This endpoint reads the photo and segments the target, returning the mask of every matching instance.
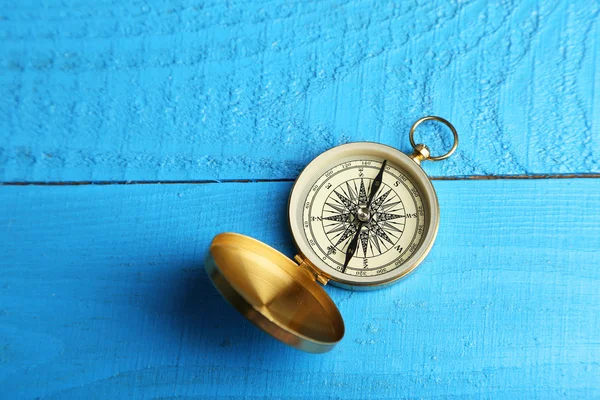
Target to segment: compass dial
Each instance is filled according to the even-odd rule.
[[[384,164],[384,160],[357,159],[344,162],[334,166],[317,179],[305,199],[302,218],[304,234],[314,254],[331,268],[347,276],[360,277],[373,277],[389,273],[402,265],[417,251],[425,233],[426,216],[422,196],[417,187],[406,174],[393,164],[389,163]],[[381,178],[378,182],[377,177],[381,171]]]

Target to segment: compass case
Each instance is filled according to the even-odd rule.
[[[345,330],[343,320],[337,307],[321,286],[315,282],[314,275],[268,245],[244,235],[232,233],[221,233],[214,238],[205,261],[205,268],[214,285],[224,298],[251,322],[278,340],[303,351],[314,353],[323,353],[329,351],[342,339]]]
[[[288,220],[293,239],[298,249],[314,267],[316,273],[329,281],[330,284],[346,289],[357,290],[370,290],[384,288],[396,282],[414,270],[424,259],[431,249],[435,240],[439,224],[440,211],[436,193],[432,184],[427,175],[414,159],[394,148],[383,144],[368,142],[355,142],[337,146],[321,154],[309,163],[301,173],[294,184],[288,202]],[[365,277],[344,273],[320,257],[325,254],[317,254],[304,229],[306,222],[303,213],[307,203],[309,194],[315,187],[315,182],[328,171],[332,171],[343,164],[349,162],[354,162],[358,160],[387,160],[388,164],[393,166],[407,178],[418,190],[423,201],[424,224],[423,228],[424,234],[414,253],[407,258],[401,265],[390,269],[385,273]]]

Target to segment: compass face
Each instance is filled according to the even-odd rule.
[[[374,277],[387,274],[402,266],[419,248],[425,233],[426,218],[422,195],[417,187],[403,171],[392,163],[383,160],[363,159],[355,159],[336,164],[316,180],[305,199],[302,218],[304,234],[314,254],[332,269],[349,277]]]
[[[323,153],[310,162],[298,177],[291,191],[288,208],[289,225],[301,259],[315,274],[316,279],[346,288],[369,289],[385,286],[405,276],[419,265],[431,249],[436,236],[439,223],[439,208],[436,194],[431,182],[417,162],[398,150],[381,144],[369,142],[358,142],[337,146]]]

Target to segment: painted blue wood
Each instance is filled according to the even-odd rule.
[[[100,1],[61,0],[0,1],[0,181],[154,180],[294,178],[310,159],[332,146],[349,141],[373,140],[410,150],[406,134],[413,121],[426,114],[439,114],[454,122],[463,138],[458,156],[428,168],[434,176],[517,174],[600,173],[600,125],[597,117],[600,104],[597,58],[600,50],[597,1],[564,1],[490,2],[483,0],[453,2],[412,0],[394,3],[371,0],[300,2],[203,1],[187,0],[173,3],[154,0]],[[436,152],[449,145],[445,131],[429,129],[423,136]]]
[[[207,279],[201,264],[211,238],[218,232],[230,230],[251,235],[293,255],[292,241],[285,224],[285,204],[291,183],[269,183],[184,185],[34,186],[0,186],[0,397],[7,398],[231,398],[244,395],[248,398],[475,398],[513,399],[600,398],[599,378],[600,286],[600,179],[565,180],[455,181],[435,182],[441,205],[442,220],[438,240],[427,260],[409,278],[387,289],[374,292],[352,292],[326,287],[345,319],[347,334],[339,346],[326,355],[304,354],[273,340],[242,318],[219,297]],[[265,204],[275,207],[272,213],[262,212]]]

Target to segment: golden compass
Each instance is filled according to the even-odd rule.
[[[439,205],[433,185],[419,164],[425,160],[438,161],[449,157],[458,147],[458,134],[450,122],[437,116],[427,116],[415,122],[408,133],[414,153],[407,155],[392,147],[373,142],[360,142],[341,145],[324,152],[309,163],[296,180],[289,197],[288,214],[290,229],[298,251],[293,261],[269,246],[250,237],[233,233],[221,233],[213,239],[205,264],[207,272],[218,291],[239,311],[256,325],[282,342],[305,351],[319,353],[329,351],[344,336],[344,323],[339,311],[322,286],[328,283],[348,289],[360,290],[380,288],[395,282],[416,268],[430,251],[437,233],[439,222]],[[414,131],[423,121],[437,121],[447,126],[454,135],[454,143],[450,150],[442,156],[431,156],[427,146],[414,143]]]

